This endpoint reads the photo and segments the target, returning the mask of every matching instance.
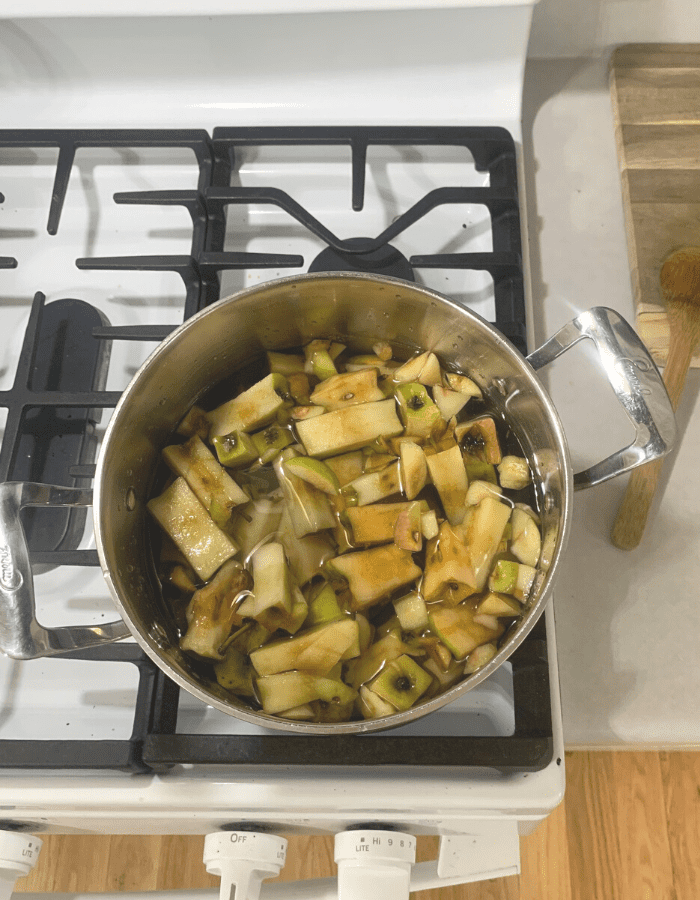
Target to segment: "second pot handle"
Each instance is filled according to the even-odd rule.
[[[600,462],[574,475],[574,488],[578,490],[596,485],[645,463],[663,457],[671,448],[676,436],[675,416],[662,378],[652,358],[642,341],[626,320],[613,310],[605,307],[595,307],[578,316],[563,327],[539,348],[527,357],[528,362],[536,370],[551,362],[582,339],[591,339],[596,347],[602,367],[618,399],[635,427],[635,440],[628,446],[616,452]]]
[[[92,626],[73,626],[48,629],[40,625],[36,619],[34,590],[29,551],[19,515],[21,508],[31,506],[91,506],[93,491],[53,486],[31,482],[0,482],[0,651],[14,659],[33,659],[112,642],[128,636],[130,632],[123,620]]]

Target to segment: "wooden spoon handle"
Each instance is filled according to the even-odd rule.
[[[621,550],[634,550],[639,544],[644,532],[649,512],[655,495],[657,484],[663,464],[662,458],[638,467],[632,472],[612,529],[611,536],[612,543]]]
[[[663,458],[641,466],[632,472],[611,533],[612,543],[620,549],[631,550],[637,547],[643,535],[663,464]],[[683,329],[672,329],[668,358],[663,377],[674,411],[678,406],[696,343],[693,332]]]

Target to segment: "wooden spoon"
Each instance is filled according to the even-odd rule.
[[[664,368],[663,377],[674,411],[678,406],[693,353],[700,344],[700,248],[684,248],[673,253],[665,260],[660,273],[661,292],[665,300],[670,329],[670,342],[667,362]],[[611,537],[614,545],[621,549],[630,550],[637,547],[642,537],[664,459],[659,459],[635,469],[632,473],[614,524]]]

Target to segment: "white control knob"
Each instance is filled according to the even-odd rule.
[[[220,876],[221,880],[220,892],[220,900],[258,900],[263,879],[278,876],[285,863],[286,859],[287,840],[277,836],[254,832],[235,832],[218,832],[207,835],[205,841],[203,859],[207,872]]]
[[[337,834],[335,840],[335,858],[338,868],[338,900],[409,900],[411,869],[415,862],[416,840],[414,836],[398,832],[374,830],[356,830]]]
[[[37,861],[42,844],[41,840],[34,836],[17,832],[0,831],[0,900],[7,900],[12,894],[17,878],[28,875]]]

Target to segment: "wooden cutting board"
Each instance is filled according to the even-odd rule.
[[[636,328],[658,364],[664,365],[668,350],[668,325],[659,289],[659,272],[664,259],[674,250],[686,246],[700,246],[700,44],[637,44],[619,47],[613,53],[610,64],[610,81],[636,317]],[[693,361],[693,367],[700,367],[699,353]]]

